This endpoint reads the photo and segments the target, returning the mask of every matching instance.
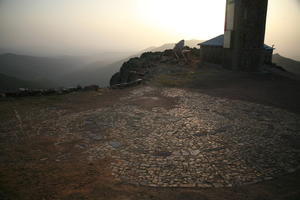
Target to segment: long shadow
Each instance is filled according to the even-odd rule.
[[[226,98],[246,101],[280,108],[285,109],[291,112],[295,113],[300,114],[300,81],[273,74],[251,74],[231,72],[233,73],[228,73],[219,72],[221,73],[216,73],[208,78],[204,76],[196,79],[190,84],[186,87],[190,88],[195,89],[200,92],[206,94],[213,96]]]

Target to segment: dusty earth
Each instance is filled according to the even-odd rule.
[[[120,90],[103,89],[97,92],[84,92],[58,96],[5,99],[0,101],[0,199],[120,199],[129,200],[168,199],[172,200],[215,199],[278,199],[295,200],[300,198],[299,144],[300,90],[300,82],[276,75],[234,73],[218,69],[200,70],[191,69],[183,73],[159,77],[146,85]]]

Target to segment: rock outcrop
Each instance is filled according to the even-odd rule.
[[[116,73],[111,77],[110,82],[110,86],[112,86],[120,84],[127,84],[133,82],[134,82],[140,79],[145,80],[151,79],[155,74],[157,72],[157,68],[162,64],[167,63],[177,63],[176,58],[172,50],[167,50],[163,52],[146,52],[144,53],[139,57],[132,58],[125,62],[120,69],[120,71]],[[191,54],[191,55],[195,55],[199,54],[200,50],[195,48],[191,49],[192,48],[185,47],[190,50]]]
[[[145,76],[146,73],[148,73],[150,68],[154,67],[154,66],[153,62],[158,61],[161,57],[162,53],[160,52],[153,53],[149,52],[143,54],[139,57],[132,58],[128,61],[123,64],[119,72],[115,73],[112,77],[110,81],[110,85],[122,84],[131,82],[141,78]]]

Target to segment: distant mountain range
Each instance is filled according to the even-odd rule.
[[[151,47],[136,53],[124,52],[125,53],[112,52],[104,53],[87,57],[73,57],[69,56],[59,57],[38,57],[13,54],[4,54],[0,55],[0,89],[16,89],[21,87],[26,88],[42,88],[65,87],[73,87],[79,85],[87,85],[96,84],[106,88],[109,84],[109,81],[112,75],[119,70],[123,63],[129,60],[130,58],[139,56],[144,52],[150,52],[163,51],[174,47],[175,43],[169,43],[158,47]],[[278,54],[274,54],[273,61],[287,70],[293,73],[300,74],[300,62],[286,58]],[[186,40],[186,45],[190,47],[198,47],[197,44],[203,42],[200,40]]]

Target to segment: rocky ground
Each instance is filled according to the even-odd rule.
[[[192,67],[181,65],[187,68],[178,74],[157,76],[152,82],[136,87],[120,90],[103,89],[96,92],[87,92],[75,93],[59,96],[7,99],[0,101],[0,149],[0,199],[170,199],[299,199],[300,129],[299,94],[299,82],[275,76],[259,78],[239,73],[233,73],[221,70],[199,70]]]

